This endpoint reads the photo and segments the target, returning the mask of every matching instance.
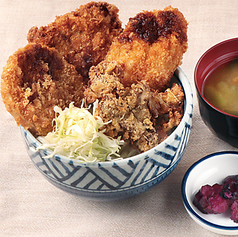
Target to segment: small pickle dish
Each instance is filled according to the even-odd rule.
[[[195,204],[194,200],[195,196],[199,190],[201,190],[202,186],[208,185],[211,186],[217,184],[221,185],[227,177],[238,176],[238,152],[223,151],[225,152],[219,152],[208,155],[202,158],[193,164],[187,171],[184,176],[181,187],[182,197],[185,208],[192,219],[198,224],[204,228],[215,233],[225,235],[238,235],[238,225],[235,221],[231,220],[231,211],[232,207],[228,209],[224,212],[217,214],[205,214],[200,211]],[[216,205],[220,203],[217,201]]]
[[[182,86],[185,94],[184,109],[184,114],[180,123],[167,139],[152,149],[138,155],[120,160],[102,162],[86,163],[80,163],[76,160],[70,159],[60,155],[55,155],[51,158],[45,158],[52,151],[46,150],[39,150],[38,148],[41,144],[30,132],[21,127],[20,128],[27,147],[27,151],[32,161],[37,168],[52,184],[61,189],[80,196],[94,200],[115,200],[127,198],[141,193],[156,185],[166,178],[176,167],[184,154],[191,130],[193,107],[193,95],[189,81],[186,76],[179,67],[174,74],[174,76]]]

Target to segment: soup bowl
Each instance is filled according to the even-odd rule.
[[[48,150],[39,150],[40,142],[28,131],[21,127],[21,132],[27,147],[27,151],[32,161],[37,168],[43,175],[49,181],[57,187],[63,190],[89,199],[106,201],[111,200],[116,200],[130,197],[144,192],[162,181],[175,169],[182,157],[185,151],[189,137],[192,123],[193,103],[193,97],[191,87],[189,81],[186,76],[179,67],[175,72],[174,77],[181,85],[185,93],[184,110],[184,114],[180,123],[172,133],[161,143],[148,151],[120,160],[102,162],[80,163],[76,160],[71,159],[55,153],[54,157],[46,158],[52,151]]]
[[[219,43],[215,45],[206,51],[201,57],[198,61],[195,68],[194,77],[199,107],[200,114],[204,122],[211,131],[218,137],[224,141],[235,147],[238,147],[238,116],[233,115],[225,112],[217,108],[212,104],[204,97],[203,90],[204,83],[210,74],[219,67],[229,62],[238,57],[238,38],[232,38]]]

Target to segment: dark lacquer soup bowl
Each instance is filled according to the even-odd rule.
[[[238,116],[233,114],[228,113],[216,107],[206,99],[203,92],[204,84],[211,73],[218,69],[220,67],[238,58],[238,38],[232,38],[219,43],[215,45],[206,51],[201,57],[197,63],[195,70],[194,77],[197,94],[198,101],[199,105],[200,114],[204,122],[213,133],[221,139],[233,146],[238,148]],[[237,87],[237,94],[238,92],[238,85]]]

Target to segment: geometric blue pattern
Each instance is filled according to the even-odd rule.
[[[38,140],[33,137],[28,131],[21,127],[20,128],[27,146],[28,153],[31,159],[40,172],[51,182],[58,187],[64,190],[77,194],[91,198],[102,199],[118,199],[132,196],[139,193],[143,192],[152,187],[160,182],[172,172],[183,156],[189,137],[191,128],[193,107],[192,102],[192,94],[190,90],[189,93],[190,99],[186,98],[185,108],[185,112],[182,121],[172,134],[163,142],[150,151],[138,155],[134,157],[116,161],[93,163],[79,163],[76,161],[68,159],[59,155],[52,158],[43,158],[52,151],[46,150],[36,150],[40,144]],[[186,104],[189,100],[190,104]]]

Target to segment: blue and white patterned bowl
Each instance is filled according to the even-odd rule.
[[[52,183],[56,186],[66,191],[92,199],[101,200],[115,200],[130,197],[145,191],[159,183],[167,177],[175,168],[181,159],[184,153],[189,137],[192,123],[193,103],[193,97],[190,84],[186,76],[179,67],[173,76],[180,81],[185,93],[184,115],[182,120],[179,125],[167,139],[160,144],[146,152],[122,160],[92,163],[80,163],[75,160],[72,160],[60,155],[56,155],[52,158],[43,158],[49,154],[49,150],[37,150],[41,143],[28,131],[21,127],[20,128],[27,146],[28,153],[31,159],[40,172]]]

